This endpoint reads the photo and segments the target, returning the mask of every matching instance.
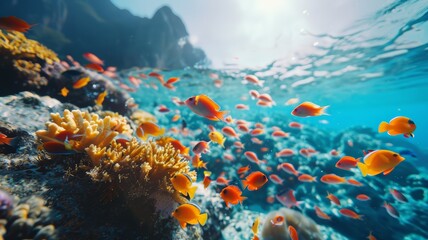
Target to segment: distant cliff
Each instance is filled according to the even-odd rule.
[[[187,40],[188,35],[185,26],[179,17],[175,15],[169,7],[162,7],[155,14],[152,19],[138,17],[133,15],[129,11],[119,9],[109,0],[0,0],[0,16],[8,16],[12,15],[22,18],[31,24],[37,24],[26,34],[31,38],[38,40],[55,51],[62,57],[69,54],[79,60],[84,52],[93,52],[105,61],[107,65],[117,66],[121,68],[127,68],[135,66],[145,66],[165,68],[182,68],[186,66],[192,66],[196,63],[206,58],[205,53],[200,49],[193,47]]]

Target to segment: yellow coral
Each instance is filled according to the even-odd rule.
[[[52,64],[55,62],[59,62],[59,60],[55,52],[54,52],[38,42],[34,40],[27,39],[24,34],[15,31],[11,32],[0,31],[0,57],[1,65],[11,64],[11,67],[15,69],[19,73],[29,79],[28,84],[39,87],[47,84],[47,80],[39,74],[44,64]]]
[[[116,131],[121,133],[127,135],[131,136],[133,134],[133,130],[132,129],[128,123],[126,118],[119,114],[120,113],[109,111],[103,111],[99,113],[101,117],[107,117],[107,116],[111,117],[111,122],[112,126]]]
[[[124,188],[128,188],[139,189],[132,193],[136,196],[150,196],[150,194],[159,191],[169,193],[176,202],[182,203],[187,201],[173,188],[170,178],[179,173],[185,173],[191,177],[194,182],[196,179],[196,171],[191,171],[187,160],[182,159],[170,143],[162,147],[153,142],[148,142],[140,143],[134,138],[125,145],[114,141],[107,147],[101,147],[93,145],[86,149],[94,167],[88,173],[94,181],[112,182],[118,185],[123,185]]]
[[[122,125],[127,125],[126,121],[114,120],[109,116],[101,119],[97,114],[84,112],[77,110],[70,111],[65,109],[63,118],[59,113],[51,113],[51,121],[46,123],[47,130],[40,130],[36,132],[36,136],[43,142],[50,141],[51,139],[55,139],[58,134],[64,131],[70,132],[81,137],[79,140],[70,140],[69,142],[73,150],[78,151],[83,151],[88,147],[93,144],[100,147],[107,147],[113,139],[123,130],[130,129],[130,127]]]

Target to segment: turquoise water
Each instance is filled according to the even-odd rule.
[[[379,176],[363,179],[359,171],[352,172],[351,176],[365,184],[364,188],[332,187],[320,182],[311,187],[288,178],[285,186],[279,187],[269,182],[268,189],[257,194],[245,192],[251,199],[247,201],[244,208],[266,213],[283,205],[276,202],[270,205],[263,199],[271,193],[277,193],[290,188],[294,189],[298,200],[302,198],[306,205],[300,211],[314,219],[320,226],[329,227],[334,230],[322,230],[325,239],[364,239],[371,230],[378,239],[426,239],[428,235],[425,229],[428,223],[426,187],[428,146],[428,126],[426,122],[428,115],[428,1],[398,1],[389,7],[355,23],[343,34],[335,36],[324,33],[313,34],[308,30],[302,34],[314,40],[313,52],[307,55],[297,54],[293,57],[275,60],[266,67],[255,69],[240,69],[238,65],[228,65],[220,69],[212,69],[204,65],[181,70],[134,69],[123,73],[125,77],[158,70],[165,78],[180,77],[181,81],[174,85],[178,88],[174,91],[163,88],[154,77],[142,81],[148,84],[132,94],[141,109],[154,113],[158,118],[159,124],[168,128],[181,126],[181,121],[173,123],[170,118],[178,113],[195,135],[186,137],[175,135],[186,144],[203,140],[208,141],[208,125],[212,124],[218,129],[225,127],[226,123],[209,121],[197,116],[186,107],[173,104],[170,98],[177,97],[183,100],[195,95],[206,94],[219,104],[223,110],[229,110],[233,119],[244,119],[253,123],[262,121],[268,129],[273,126],[280,126],[283,130],[291,132],[292,139],[281,140],[269,138],[269,133],[261,137],[269,151],[265,153],[260,151],[260,146],[251,143],[249,134],[241,133],[241,140],[247,146],[245,151],[253,151],[268,161],[268,166],[275,168],[278,163],[289,161],[307,173],[320,177],[325,173],[350,174],[334,168],[331,164],[339,159],[327,155],[334,145],[329,143],[337,136],[346,134],[357,139],[362,130],[353,130],[357,127],[366,127],[372,130],[374,142],[379,141],[380,147],[395,150],[406,150],[414,153],[416,157],[405,156],[410,164],[422,172],[412,175],[413,171],[403,166],[389,177]],[[266,168],[251,164],[232,146],[234,139],[228,139],[225,150],[214,146],[213,151],[204,158],[208,163],[208,168],[216,177],[222,172],[227,172],[229,178],[236,179],[235,172],[238,167],[250,164],[256,170],[271,174]],[[325,191],[334,191],[341,199],[354,198],[357,193],[368,192],[375,199],[369,205],[349,200],[346,204],[366,216],[362,223],[346,220],[324,200]],[[397,116],[407,116],[416,123],[415,139],[376,133],[380,121],[388,121]],[[296,105],[286,106],[285,102],[291,98],[298,98],[300,102],[310,101],[322,106],[329,105],[328,115],[317,117],[301,118],[290,115]],[[394,201],[386,189],[395,185],[408,196],[412,195],[411,203],[401,204],[393,202],[402,214],[399,221],[390,217],[382,206],[383,201]],[[290,147],[297,151],[308,144],[319,151],[319,155],[308,159],[297,156],[287,160],[275,158],[275,153],[285,147]],[[270,108],[257,106],[249,94],[250,89],[271,95],[276,104]],[[312,209],[315,204],[329,210],[335,220],[328,223],[318,220]],[[315,135],[308,132],[300,133],[286,127],[290,121],[296,121],[309,127]],[[266,82],[263,87],[245,83],[244,77],[252,73]],[[224,153],[233,154],[237,161],[230,163],[224,160]],[[235,104],[249,105],[250,111],[235,110]],[[156,110],[162,104],[172,110],[168,113],[161,113]],[[222,79],[222,86],[217,88],[214,84],[214,79]],[[353,157],[363,157],[363,149],[359,149]],[[425,193],[425,197],[416,197],[417,189]],[[327,237],[335,232],[341,233],[342,237]],[[285,179],[289,175],[273,171]],[[223,238],[227,239],[227,230],[222,230]],[[347,146],[339,145],[340,150],[346,151]],[[198,171],[199,180],[203,178],[202,171]],[[156,84],[158,89],[151,88],[149,84]],[[321,134],[331,134],[330,138],[319,136],[327,136]],[[247,239],[241,235],[235,239]],[[215,190],[219,192],[222,188],[217,186]]]

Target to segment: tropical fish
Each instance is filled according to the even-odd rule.
[[[244,104],[238,104],[234,106],[236,107],[235,108],[239,110],[249,110],[249,106]]]
[[[66,87],[63,87],[60,92],[60,94],[64,97],[66,97],[68,95],[69,91]]]
[[[352,185],[360,187],[361,186],[362,186],[364,185],[360,182],[356,180],[351,178],[352,179],[348,179],[347,182]]]
[[[292,174],[296,176],[300,175],[299,174],[299,173],[294,167],[291,163],[281,163],[277,166],[277,170],[281,170],[280,169],[290,174]]]
[[[84,53],[83,56],[86,60],[92,63],[100,65],[104,65],[104,62],[94,54],[92,53],[86,52],[88,53]]]
[[[268,177],[267,179],[266,175],[259,171],[255,171],[257,172],[253,172],[248,176],[247,176],[245,180],[242,180],[243,188],[244,189],[248,188],[249,191],[254,191],[259,189],[265,184],[268,182]]]
[[[339,184],[346,183],[346,179],[342,177],[338,176],[335,174],[326,174],[322,176],[320,180],[325,183],[330,184]]]
[[[377,240],[375,236],[371,234],[373,233],[370,231],[369,235],[366,237],[370,240]]]
[[[180,81],[180,78],[178,77],[172,77],[170,78],[169,78],[165,84],[172,84]]]
[[[223,135],[223,134],[217,131],[214,131],[209,133],[209,137],[212,142],[215,142],[224,148],[224,143],[226,140],[226,139]]]
[[[258,227],[260,222],[260,218],[258,216],[254,221],[251,228],[254,235],[257,236],[258,232]]]
[[[303,125],[297,122],[291,122],[287,125],[291,128],[300,129],[304,128],[303,127]]]
[[[179,221],[180,225],[183,229],[187,227],[185,226],[188,224],[194,225],[199,223],[200,225],[204,226],[206,222],[208,217],[208,213],[201,213],[200,209],[197,205],[193,204],[183,204],[173,211],[171,215]]]
[[[286,157],[293,156],[295,154],[294,151],[294,150],[287,148],[281,150],[275,154],[277,158],[278,157]]]
[[[234,142],[233,146],[240,149],[244,149],[245,148],[245,144],[241,143],[243,142],[237,141],[235,142]]]
[[[101,106],[103,105],[101,104],[105,101],[104,100],[108,93],[107,90],[103,92],[98,95],[96,100],[95,101],[96,105]]]
[[[406,137],[414,137],[413,131],[414,132],[416,128],[416,127],[415,123],[410,119],[406,117],[403,116],[400,116],[393,118],[389,123],[385,122],[381,122],[378,128],[378,132],[380,133],[384,132],[388,132],[388,134],[392,136],[402,134]]]
[[[323,115],[329,115],[324,111],[330,106],[326,106],[322,107],[311,102],[303,102],[294,109],[291,113],[292,115],[300,117],[318,116]]]
[[[245,154],[244,155],[248,160],[257,164],[264,163],[266,163],[266,160],[259,160],[259,159],[255,153],[251,151],[247,151],[243,153]]]
[[[79,89],[85,87],[90,81],[90,77],[88,76],[86,77],[84,77],[78,80],[73,84],[73,88],[75,89]]]
[[[400,163],[406,159],[397,153],[387,150],[377,150],[369,153],[363,159],[364,163],[358,161],[357,165],[361,172],[364,177],[368,175],[373,176],[382,173],[386,175],[393,171],[394,168]]]
[[[222,128],[222,132],[228,136],[231,137],[238,139],[239,139],[239,135],[236,133],[234,129],[228,126]]]
[[[275,216],[273,219],[270,220],[270,221],[272,225],[279,226],[283,225],[285,220],[284,216],[280,215]]]
[[[103,72],[104,70],[101,65],[94,63],[88,63],[90,64],[86,64],[85,67],[86,68],[99,72]]]
[[[286,138],[289,137],[290,134],[282,131],[281,130],[277,130],[277,131],[272,132],[271,136],[274,137],[282,138]]]
[[[228,111],[218,111],[220,110],[220,106],[207,96],[202,94],[200,95],[195,96],[188,98],[185,102],[186,106],[190,108],[194,113],[201,116],[213,121],[225,121],[225,115],[228,114]]]
[[[235,205],[239,203],[242,203],[246,199],[248,199],[246,197],[242,196],[242,192],[237,186],[231,185],[226,187],[220,192],[221,199],[222,198],[225,202],[226,206],[229,207],[229,204]]]
[[[153,136],[156,137],[164,135],[165,131],[165,128],[160,128],[157,124],[150,122],[145,122],[141,124],[140,125],[136,131],[137,136],[143,140],[144,142],[149,136]]]
[[[25,33],[27,31],[33,26],[29,24],[25,21],[21,19],[14,16],[9,16],[7,17],[0,17],[0,29],[3,29],[9,31],[16,31]]]
[[[196,191],[197,190],[197,186],[192,186],[192,182],[193,182],[190,176],[186,175],[188,174],[179,173],[179,174],[174,175],[170,180],[175,190],[186,196],[189,196],[190,199],[193,199]]]
[[[252,136],[257,136],[263,134],[264,134],[264,129],[258,128],[254,129],[250,132],[251,137]]]
[[[275,196],[278,201],[282,204],[288,208],[290,208],[294,206],[299,207],[299,205],[303,202],[297,201],[294,195],[294,191],[291,189],[284,193],[280,193]]]
[[[223,171],[218,177],[217,176],[216,183],[219,185],[229,185],[229,182],[232,181],[227,179],[223,176],[225,175]]]
[[[201,155],[203,153],[205,154],[209,152],[210,151],[209,148],[210,150],[209,143],[211,142],[201,141],[197,143],[193,148],[193,150],[192,150],[195,155]]]
[[[194,155],[192,158],[192,162],[191,162],[193,167],[197,169],[202,168],[207,169],[206,165],[207,163],[208,162],[204,162],[201,160],[199,155]]]
[[[211,172],[209,171],[204,171],[204,175],[203,184],[205,190],[208,187],[212,181],[210,177],[211,176]]]
[[[356,199],[362,201],[367,201],[371,199],[370,197],[365,194],[360,194],[356,196]]]
[[[285,103],[285,105],[292,105],[296,104],[299,100],[298,98],[292,98],[288,99]]]
[[[322,219],[329,220],[331,220],[331,217],[329,216],[319,208],[320,207],[315,206],[315,212],[318,217]]]
[[[395,189],[391,188],[390,190],[389,188],[389,191],[392,195],[394,198],[395,199],[400,202],[404,203],[408,202],[408,200],[402,193]]]
[[[258,99],[258,98],[260,94],[259,95],[258,91],[254,90],[250,90],[249,93],[253,99]]]
[[[386,202],[384,202],[383,206],[387,211],[390,216],[398,219],[400,216],[399,212],[390,204]]]
[[[8,136],[2,133],[0,133],[0,147],[1,145],[5,145],[14,146],[15,144],[15,138],[11,138],[7,137]]]
[[[363,215],[358,215],[357,213],[352,210],[345,208],[343,208],[338,211],[344,216],[355,219],[362,220]]]
[[[248,82],[252,83],[261,87],[263,87],[264,81],[258,79],[258,77],[254,75],[247,75],[246,77],[245,75],[245,80]]]
[[[291,225],[289,225],[288,228],[288,230],[290,237],[291,240],[298,240],[299,238],[298,239],[298,234],[295,228]]]
[[[181,116],[177,114],[178,115],[174,115],[171,120],[173,122],[174,122],[178,121],[181,117]]]
[[[355,159],[354,157],[348,156],[344,156],[335,164],[336,168],[340,168],[341,169],[350,171],[351,169],[356,167],[358,162],[359,162],[359,159]]]
[[[299,181],[304,182],[314,182],[318,181],[316,179],[316,177],[314,177],[308,174],[303,174],[299,176],[298,179]]]
[[[271,174],[270,176],[269,174],[269,179],[276,184],[281,185],[282,185],[284,180],[282,178],[275,174]]]
[[[327,198],[333,203],[338,206],[341,206],[340,200],[333,194],[332,194],[328,192],[327,191],[327,195],[328,193]]]
[[[249,129],[247,125],[243,124],[239,124],[238,126],[237,124],[237,129],[242,132],[246,132],[245,133],[249,132]]]

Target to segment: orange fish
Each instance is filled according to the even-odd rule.
[[[284,180],[277,175],[275,174],[271,174],[270,176],[269,174],[269,179],[276,184],[281,185],[282,185]]]
[[[225,202],[226,206],[229,207],[229,203],[233,205],[240,203],[242,204],[242,202],[246,199],[248,199],[246,197],[242,196],[242,192],[237,186],[231,185],[226,187],[220,192],[221,199],[222,198]]]
[[[405,160],[404,158],[397,153],[387,150],[377,150],[369,153],[363,158],[364,163],[358,161],[357,165],[361,172],[364,177],[367,175],[373,176],[382,173],[386,175],[393,171],[394,168],[400,163]]]
[[[9,31],[16,31],[25,33],[27,31],[33,26],[28,24],[28,23],[21,19],[14,16],[9,16],[7,17],[0,17],[0,29],[3,29]]]
[[[180,141],[171,137],[167,137],[159,140],[159,142],[163,141],[165,144],[170,143],[175,150],[180,151],[180,154],[185,155],[189,155],[189,148],[184,146]]]
[[[341,206],[340,200],[334,195],[328,192],[326,193],[328,193],[327,198],[336,205],[339,206]]]
[[[248,165],[246,166],[241,167],[237,170],[237,174],[239,175],[244,174],[250,170],[250,166]]]
[[[291,122],[287,125],[291,128],[300,129],[304,128],[303,127],[303,125],[297,122]]]
[[[284,132],[280,130],[275,130],[277,131],[272,132],[271,136],[274,137],[282,138],[286,138],[289,137],[289,133]]]
[[[367,201],[371,199],[370,197],[364,194],[360,194],[356,196],[356,199],[362,201]]]
[[[222,131],[223,133],[228,136],[231,137],[235,138],[240,139],[239,135],[236,133],[234,129],[228,126],[224,127],[223,126]]]
[[[104,70],[101,65],[94,63],[90,63],[86,65],[85,64],[85,68],[86,68],[99,72],[103,72]]]
[[[377,240],[375,236],[371,234],[373,233],[371,231],[367,237],[369,240]]]
[[[0,133],[0,146],[2,145],[6,145],[13,146],[14,144],[14,139],[16,138],[8,138],[7,135],[6,135],[2,133]]]
[[[390,190],[389,188],[389,191],[392,195],[394,198],[395,199],[400,202],[404,203],[408,202],[408,200],[402,193],[395,189],[391,188]]]
[[[354,179],[348,179],[347,182],[352,185],[360,187],[361,186],[362,186],[364,185],[360,182]]]
[[[289,233],[291,240],[297,240],[299,239],[298,236],[297,232],[295,228],[293,226],[289,225],[288,228]]]
[[[322,219],[329,220],[332,218],[329,216],[319,208],[320,207],[315,206],[315,211],[317,216]]]
[[[299,181],[304,182],[314,182],[318,181],[316,179],[316,177],[314,177],[308,174],[303,174],[299,176],[298,179]]]
[[[104,62],[94,54],[92,53],[86,52],[88,53],[84,53],[83,56],[86,60],[92,63],[100,65],[104,65]]]
[[[85,87],[90,81],[90,77],[88,76],[86,77],[84,77],[78,80],[73,84],[73,88],[75,89],[79,89]]]
[[[207,169],[206,165],[207,163],[202,161],[199,156],[200,155],[194,155],[192,159],[192,165],[193,167],[198,169],[201,168]]]
[[[280,157],[287,157],[292,156],[294,155],[294,151],[291,149],[286,148],[281,150],[275,154],[277,158]]]
[[[246,77],[245,75],[245,80],[250,83],[252,83],[258,86],[263,87],[264,81],[260,80],[259,79],[257,76],[253,75],[247,75]]]
[[[258,91],[254,90],[250,90],[249,93],[251,95],[252,99],[258,99],[259,95],[260,95]]]
[[[337,162],[335,166],[338,168],[345,170],[351,170],[351,168],[353,168],[357,167],[357,163],[359,162],[359,159],[355,159],[354,157],[348,156],[344,156]]]
[[[154,123],[150,122],[146,122],[141,124],[140,125],[136,131],[137,136],[143,140],[144,142],[150,136],[155,136],[155,137],[164,135],[165,131],[165,129],[160,127]]]
[[[207,96],[202,94],[200,95],[195,96],[188,98],[185,102],[186,106],[187,106],[195,113],[210,120],[215,121],[225,121],[225,115],[228,114],[228,111],[218,111],[220,110],[220,106]]]
[[[235,108],[239,110],[249,110],[249,106],[244,104],[238,104],[234,106],[236,107]]]
[[[179,115],[174,115],[172,119],[170,120],[173,122],[179,121],[178,120],[182,117]]]
[[[202,153],[205,154],[209,152],[210,152],[209,142],[203,141],[198,142],[195,146],[194,146],[192,150],[195,155],[201,155]]]
[[[191,177],[186,174],[182,173],[178,173],[180,174],[175,174],[170,180],[175,190],[186,196],[189,196],[191,200],[192,198],[193,200],[196,190],[197,190],[197,186],[192,186],[193,181],[192,181]]]
[[[209,171],[204,171],[204,175],[203,184],[205,190],[208,187],[212,181],[210,177],[211,176],[211,172]]]
[[[259,165],[261,163],[266,163],[266,160],[259,160],[259,159],[255,153],[251,151],[246,151],[244,154],[245,157],[250,161],[255,163]]]
[[[344,216],[349,217],[355,219],[362,220],[363,215],[359,215],[355,212],[349,209],[343,208],[338,211]]]
[[[69,91],[66,87],[63,87],[60,92],[60,94],[64,97],[66,97],[68,95]]]
[[[104,101],[105,97],[106,97],[108,92],[107,91],[103,91],[105,92],[100,93],[95,101],[96,105],[101,106],[102,106],[102,104]]]
[[[299,174],[299,173],[294,167],[291,163],[281,163],[277,166],[277,170],[281,170],[280,169],[290,174],[292,174],[296,176],[300,175]]]
[[[186,228],[187,224],[191,224],[194,225],[199,223],[202,226],[204,226],[206,222],[208,217],[208,213],[201,213],[200,209],[197,205],[193,204],[181,204],[171,215],[179,221],[180,225],[183,229]]]
[[[283,225],[285,220],[284,216],[280,215],[275,216],[273,219],[270,220],[270,221],[272,225],[279,226]]]
[[[414,137],[413,131],[414,132],[416,128],[416,127],[415,123],[410,119],[406,117],[402,116],[400,116],[393,118],[389,123],[385,122],[381,122],[378,128],[378,132],[380,133],[384,132],[388,132],[388,134],[392,136],[402,134],[407,138],[410,137]]]
[[[326,174],[322,176],[320,180],[325,183],[330,184],[339,184],[346,183],[346,179],[342,177],[338,176],[335,174]]]
[[[150,72],[149,75],[151,77],[157,78],[161,83],[163,86],[164,82],[165,84],[163,76],[160,74],[156,72]]]
[[[173,78],[169,78],[166,83],[167,84],[172,84],[177,82],[181,79],[178,77],[171,77]]]
[[[257,172],[253,172],[244,180],[242,180],[243,187],[245,190],[248,186],[248,190],[250,191],[254,191],[259,189],[265,184],[268,182],[268,177],[267,179],[266,175],[259,171],[255,171]]]
[[[257,136],[263,134],[264,134],[264,129],[257,128],[255,129],[250,132],[251,136]]]
[[[330,106],[326,106],[322,107],[311,102],[303,102],[294,109],[291,113],[292,115],[300,117],[318,116],[323,115],[329,115],[324,111]]]

